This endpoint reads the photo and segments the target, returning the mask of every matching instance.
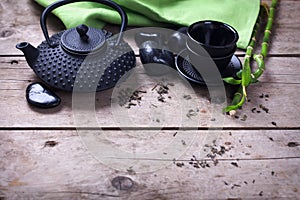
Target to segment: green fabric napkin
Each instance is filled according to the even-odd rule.
[[[234,27],[238,32],[240,37],[237,46],[240,48],[245,49],[250,41],[251,36],[260,8],[260,0],[113,0],[123,7],[128,16],[128,25],[133,26],[166,26],[166,24],[171,24],[187,26],[197,21],[204,20],[212,20],[224,22]],[[71,28],[83,23],[91,27],[102,28],[107,23],[120,24],[120,18],[117,12],[106,6],[98,3],[90,2],[76,2],[60,7],[54,10],[53,13],[60,18],[67,28]],[[34,0],[45,7],[57,0]]]

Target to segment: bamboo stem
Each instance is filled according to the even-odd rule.
[[[268,52],[269,46],[270,37],[273,24],[274,17],[275,13],[275,10],[277,6],[277,0],[272,0],[271,7],[270,7],[268,19],[265,31],[264,32],[264,36],[263,40],[262,47],[260,54],[256,55],[253,56],[253,57],[256,62],[258,66],[258,68],[253,74],[255,79],[257,80],[263,73],[265,69],[265,63],[264,59],[266,58]]]
[[[264,59],[267,55],[268,51],[271,32],[273,24],[275,9],[277,6],[277,0],[272,0],[271,6],[269,10],[266,5],[262,5],[260,11],[259,16],[255,25],[254,31],[253,31],[251,40],[247,48],[242,70],[241,75],[241,85],[238,90],[234,95],[233,99],[232,104],[224,109],[224,112],[230,112],[231,115],[234,115],[236,110],[241,107],[244,103],[247,96],[246,87],[252,83],[257,81],[257,80],[263,73],[265,69],[265,64]],[[260,27],[261,16],[265,13],[262,11],[266,11],[268,15],[268,19],[264,34],[261,50],[260,54],[254,54],[252,57],[252,53],[256,42],[256,37],[258,31]],[[258,66],[257,70],[251,75],[250,59],[252,58],[254,59]],[[229,83],[232,82],[237,83],[237,80],[233,80],[227,79]],[[231,112],[230,111],[235,111]]]

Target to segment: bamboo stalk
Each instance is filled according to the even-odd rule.
[[[274,14],[275,16],[275,10],[277,6],[277,0],[272,0],[270,10],[265,6],[260,6],[265,9],[260,9],[260,13],[253,32],[251,40],[248,46],[246,51],[245,60],[243,64],[242,72],[237,74],[241,74],[241,85],[238,90],[234,95],[232,102],[232,104],[224,109],[224,112],[228,112],[232,115],[234,115],[237,109],[241,107],[244,103],[247,96],[246,87],[248,87],[251,83],[256,82],[258,78],[262,75],[265,69],[265,64],[264,59],[267,55],[268,51],[271,32],[273,24]],[[256,42],[256,38],[258,30],[260,27],[261,16],[265,13],[262,11],[266,11],[268,15],[268,19],[264,34],[261,50],[260,54],[254,54],[252,57],[252,52]],[[256,62],[258,66],[257,70],[251,75],[250,59],[253,58]],[[238,80],[227,79],[229,84],[231,82],[237,83]]]
[[[256,55],[253,56],[253,57],[256,62],[258,66],[258,68],[253,74],[255,79],[257,80],[263,73],[265,69],[265,63],[264,59],[266,58],[268,52],[269,46],[270,37],[273,24],[274,17],[275,13],[275,10],[277,6],[277,0],[272,0],[272,3],[269,12],[267,24],[264,32],[264,36],[263,40],[262,47],[260,54]]]
[[[252,55],[252,52],[255,46],[257,33],[260,27],[261,16],[262,14],[262,9],[260,9],[260,12],[253,31],[251,38],[251,40],[248,46],[246,51],[245,60],[243,64],[243,68],[241,71],[241,73],[237,73],[238,78],[242,78],[242,81],[240,81],[240,85],[242,83],[243,79],[243,73],[245,66],[249,64],[250,66],[250,59]],[[243,86],[240,86],[238,90],[234,95],[233,99],[230,106],[227,106],[224,110],[225,113],[230,112],[230,115],[235,115],[235,110],[239,109],[243,104],[245,101],[245,97],[243,93]],[[227,83],[231,84],[234,82],[238,83],[238,80],[231,80],[231,81]]]

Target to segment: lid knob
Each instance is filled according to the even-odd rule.
[[[80,36],[81,39],[85,41],[87,41],[89,37],[88,37],[87,33],[89,29],[88,26],[87,26],[83,24],[82,24],[78,26],[77,25],[76,30]]]

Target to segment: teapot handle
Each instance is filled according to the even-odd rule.
[[[59,7],[70,3],[86,1],[95,2],[106,5],[113,8],[114,9],[118,12],[121,18],[121,26],[119,35],[117,41],[115,45],[118,45],[122,38],[123,32],[126,28],[127,26],[128,20],[127,16],[125,12],[119,5],[114,2],[110,0],[60,0],[58,1],[53,3],[47,7],[46,8],[43,12],[41,16],[40,21],[41,27],[45,38],[50,47],[54,47],[58,45],[51,42],[49,36],[46,24],[46,19],[49,13],[53,11],[55,9]]]

